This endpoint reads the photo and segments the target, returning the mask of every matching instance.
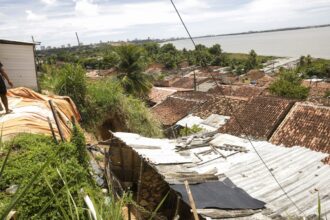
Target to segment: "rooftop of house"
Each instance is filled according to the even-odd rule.
[[[330,216],[330,191],[330,167],[320,162],[330,154],[313,151],[299,146],[290,148],[274,145],[265,141],[252,141],[254,148],[247,140],[227,134],[207,133],[174,140],[145,138],[136,134],[124,133],[114,133],[114,136],[130,147],[155,168],[169,184],[177,184],[188,178],[191,184],[197,181],[208,182],[216,176],[218,182],[226,183],[226,178],[230,179],[231,185],[238,193],[241,189],[254,198],[266,203],[267,212],[243,212],[248,210],[240,208],[240,212],[236,212],[237,202],[233,199],[231,205],[215,203],[209,205],[212,209],[199,205],[200,194],[192,190],[197,202],[197,212],[211,219],[221,219],[229,216],[234,219],[240,216],[246,219],[268,219],[285,217],[308,216],[317,213],[317,201],[319,197],[326,217]],[[281,185],[300,210],[289,200],[275,181],[270,173],[274,174]],[[256,153],[256,149],[271,169],[269,173]],[[204,194],[213,189],[218,193],[222,193],[219,187],[214,189],[210,186],[209,188],[203,188]],[[213,202],[210,194],[208,202]],[[229,198],[233,198],[237,195],[233,195]],[[223,209],[225,205],[227,212]]]
[[[214,95],[204,103],[196,108],[193,112],[193,114],[200,117],[204,119],[208,117],[212,114],[216,114],[221,115],[230,116],[234,113],[237,113],[242,110],[245,106],[249,98],[241,97],[228,96],[224,97],[219,95]],[[227,105],[230,104],[230,107]]]
[[[174,124],[181,119],[188,115],[193,108],[200,103],[201,102],[199,102],[195,100],[190,100],[182,98],[177,97],[169,96],[164,101],[157,105],[152,108],[151,107],[151,112],[157,117],[164,126],[170,126]]]
[[[242,110],[237,112],[233,118],[232,116],[227,124],[220,129],[221,132],[227,133],[235,135],[247,135],[256,139],[268,140],[287,114],[293,105],[295,101],[290,100],[272,97],[268,97],[258,96],[259,97],[252,98],[245,106]],[[244,130],[240,127],[242,126]]]
[[[289,147],[298,145],[306,147],[311,149],[315,151],[320,151],[330,153],[330,107],[320,106],[304,103],[296,103],[283,121],[272,136],[270,141],[275,144],[282,144]]]
[[[260,95],[264,90],[265,88],[253,86],[254,85],[220,85],[208,91],[215,94],[230,96],[248,97],[252,97]]]
[[[192,91],[188,89],[177,88],[173,87],[153,87],[148,95],[149,100],[154,103],[158,104],[162,102],[169,96],[177,92],[178,91]]]
[[[178,78],[171,83],[170,82],[170,86],[175,87],[182,88],[193,89],[194,87],[194,77],[182,77]],[[204,77],[197,77],[196,79],[196,83],[197,85],[202,83],[208,80],[208,78]]]

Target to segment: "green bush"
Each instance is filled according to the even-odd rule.
[[[189,136],[189,135],[197,133],[202,131],[203,129],[197,125],[193,125],[191,128],[185,127],[181,129],[180,130],[180,136]]]
[[[78,194],[82,188],[89,190],[94,191],[96,185],[86,169],[79,164],[80,157],[76,155],[77,148],[83,148],[85,151],[85,146],[77,146],[73,143],[62,143],[59,145],[55,145],[51,138],[40,135],[22,134],[14,139],[13,144],[11,142],[6,144],[4,149],[8,149],[13,146],[12,152],[7,163],[0,181],[0,213],[4,210],[14,196],[4,193],[5,189],[13,185],[19,185],[18,193],[27,184],[38,169],[51,157],[50,165],[43,170],[43,175],[39,177],[30,189],[22,198],[18,203],[15,208],[18,212],[20,219],[31,219],[50,202],[53,196],[51,191],[45,182],[45,177],[57,195],[57,198],[62,206],[68,208],[67,195],[63,189],[64,185],[57,171],[57,169],[61,172],[67,183],[75,202],[79,208],[79,215],[82,217],[87,216],[84,210],[84,203],[82,197]],[[58,204],[53,201],[49,205],[38,219],[62,219],[60,210]],[[4,158],[0,156],[0,163],[2,163]]]
[[[310,89],[300,84],[302,80],[295,71],[283,71],[279,76],[270,86],[269,89],[271,93],[282,97],[298,99],[306,99],[308,95]]]
[[[119,82],[114,80],[110,78],[106,80],[94,82],[88,86],[88,92],[90,100],[93,100],[94,106],[98,106],[94,109],[90,109],[90,113],[93,117],[90,118],[90,122],[95,126],[100,125],[104,121],[110,118],[117,121],[117,123],[121,124],[121,127],[125,130],[147,136],[160,136],[162,135],[160,123],[156,120],[154,118],[149,110],[142,101],[132,96],[126,96]]]
[[[56,80],[54,82],[54,92],[59,95],[70,96],[75,103],[78,107],[79,109],[83,107],[85,103],[85,100],[87,89],[85,73],[84,69],[79,65],[70,64],[66,64],[57,71],[56,72],[57,75],[55,76]]]

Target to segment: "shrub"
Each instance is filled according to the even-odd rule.
[[[43,175],[38,178],[30,189],[21,199],[15,207],[19,214],[20,219],[28,219],[32,218],[49,203],[42,214],[38,219],[60,219],[62,216],[58,205],[55,201],[51,202],[53,195],[45,180],[49,182],[52,189],[57,194],[57,198],[60,204],[68,210],[68,205],[67,195],[63,189],[64,185],[56,169],[60,171],[65,179],[75,202],[77,204],[80,217],[87,216],[84,210],[84,203],[83,198],[79,195],[80,189],[85,188],[94,191],[96,185],[89,175],[88,170],[79,165],[79,159],[76,153],[77,147],[86,147],[84,146],[77,146],[73,143],[63,143],[56,145],[53,143],[51,138],[40,135],[23,134],[15,138],[13,145],[14,147],[4,171],[2,178],[0,180],[0,214],[9,203],[13,196],[2,193],[10,186],[14,184],[20,186],[18,192],[27,184],[38,169],[51,157],[50,165],[43,170]],[[12,146],[11,143],[7,143],[5,149],[7,149]],[[4,157],[0,157],[1,163]]]
[[[79,109],[83,107],[85,103],[85,100],[87,89],[85,73],[84,69],[81,66],[72,64],[66,64],[56,72],[57,76],[55,77],[56,79],[54,83],[54,92],[59,95],[70,96],[76,104],[77,105]]]
[[[90,100],[93,100],[95,106],[98,106],[94,109],[90,109],[90,115],[94,115],[89,121],[95,126],[100,125],[104,121],[110,118],[117,121],[117,124],[120,124],[122,129],[132,132],[135,132],[147,136],[161,136],[161,132],[160,123],[156,120],[154,118],[149,110],[142,101],[132,96],[126,96],[123,92],[123,90],[119,82],[111,79],[99,81],[93,83],[88,86],[88,92]]]
[[[197,133],[203,130],[202,128],[197,125],[193,125],[191,128],[185,127],[180,130],[180,136],[186,136]]]
[[[295,71],[285,71],[280,73],[279,78],[274,81],[270,86],[269,89],[271,93],[282,97],[299,99],[303,99],[307,98],[310,89],[300,84],[302,80]]]

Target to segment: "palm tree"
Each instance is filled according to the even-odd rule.
[[[121,84],[127,93],[132,94],[139,97],[143,97],[147,95],[150,91],[152,87],[152,84],[148,76],[144,72],[147,61],[145,54],[144,48],[134,45],[123,45],[119,47],[118,46],[117,51],[120,58],[120,61],[118,65],[118,72],[119,70],[118,78]]]

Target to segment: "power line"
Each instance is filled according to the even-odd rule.
[[[260,154],[257,150],[253,143],[245,131],[245,130],[240,121],[236,116],[232,106],[228,99],[225,95],[222,88],[219,86],[218,82],[210,72],[210,74],[212,79],[215,83],[221,94],[224,97],[225,103],[232,113],[232,115],[236,121],[246,138],[258,156],[259,158],[280,188],[283,193],[288,199],[297,209],[299,212],[304,214],[304,211],[299,208],[298,206],[288,194],[280,183],[267,164]],[[185,23],[180,14],[180,13],[176,7],[175,3],[171,0],[170,0],[174,8],[184,27],[186,31],[196,50],[196,45]]]

